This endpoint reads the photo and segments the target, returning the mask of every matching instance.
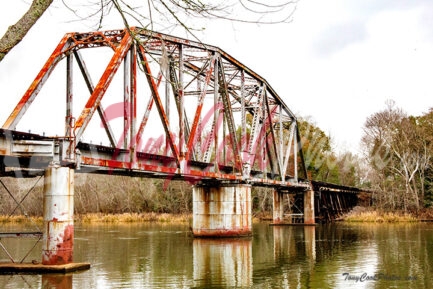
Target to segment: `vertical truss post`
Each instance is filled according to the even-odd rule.
[[[245,153],[247,147],[246,140],[247,139],[246,132],[246,119],[245,100],[245,96],[246,98],[245,91],[245,74],[244,70],[241,70],[241,135],[242,133],[241,139],[241,143],[242,147],[241,149],[243,153]],[[242,161],[245,162],[246,160],[245,161],[246,156],[244,155],[242,157]]]
[[[136,45],[132,45],[130,53],[131,54],[130,61],[130,104],[131,102],[130,109],[130,133],[129,131],[131,141],[129,146],[130,156],[130,161],[132,166],[134,166],[136,161],[136,131],[137,109],[137,54]]]
[[[242,156],[241,154],[242,168],[242,173],[243,179],[248,179],[250,176],[250,172],[251,168],[249,163],[248,160],[247,143],[246,122],[246,117],[245,100],[246,96],[245,89],[245,72],[242,68],[241,73],[241,148]]]
[[[179,111],[179,155],[182,161],[183,157],[184,159],[185,153],[185,139],[184,135],[185,131],[184,114],[184,83],[183,85],[184,77],[184,66],[183,45],[179,43],[179,80],[178,84],[179,104],[180,104]]]
[[[129,132],[131,124],[131,105],[132,107],[131,101],[131,97],[130,93],[131,87],[130,88],[131,80],[131,50],[126,54],[124,60],[124,75],[123,92],[124,96],[123,103],[124,108],[123,115],[123,140],[119,140],[123,142],[123,149],[127,149],[129,144]]]
[[[294,144],[293,142],[294,150],[294,178],[295,182],[298,182],[298,156],[297,158],[298,150],[297,133],[296,125],[297,126],[296,121],[295,120],[294,125],[293,133],[294,135]]]
[[[73,54],[68,54],[66,62],[67,67],[66,70],[66,91],[67,89],[66,96],[66,107],[65,128],[65,136],[70,138],[70,140],[72,139],[73,119]],[[68,156],[69,158],[72,156]]]
[[[219,114],[219,83],[218,79],[219,73],[219,66],[218,64],[220,60],[219,56],[219,54],[215,61],[214,80],[214,117],[213,122],[214,130],[213,128],[214,137],[213,135],[214,140],[215,162],[214,161],[215,168],[215,172],[219,172],[218,163],[219,154],[218,149],[218,132],[219,128],[217,125]]]
[[[296,150],[299,154],[300,162],[301,166],[302,164],[302,173],[304,178],[307,179],[308,179],[307,169],[305,165],[304,154],[303,156],[302,146],[302,142],[301,137],[299,131],[299,127],[298,127],[296,119],[293,121],[296,121],[296,137],[297,147],[299,150],[300,151]]]
[[[235,122],[234,122],[232,106],[229,97],[228,86],[228,82],[225,77],[226,76],[222,59],[220,55],[218,55],[219,59],[219,75],[218,73],[219,80],[219,84],[220,96],[222,100],[223,108],[223,121],[227,123],[227,126],[229,131],[229,135],[230,141],[232,147],[234,166],[238,172],[241,170],[241,163],[236,135]],[[225,134],[223,134],[223,143],[225,149],[225,144],[224,142],[225,138]],[[225,128],[225,124],[223,127]]]
[[[251,127],[251,133],[248,146],[249,144],[248,150],[250,166],[253,167],[256,157],[257,151],[257,147],[258,147],[257,143],[260,142],[259,137],[262,131],[263,120],[264,116],[264,112],[262,108],[263,104],[263,100],[265,92],[265,88],[263,84],[262,85],[258,92],[257,102],[256,106],[254,110],[254,114]]]
[[[282,106],[283,105],[279,104],[279,146],[279,152],[278,163],[280,167],[280,174],[281,180],[283,180],[285,173],[285,172],[283,168],[283,133],[282,114]]]
[[[200,113],[197,126],[197,134],[195,142],[194,151],[195,152],[194,157],[195,160],[201,160],[202,158],[201,150],[202,142],[202,135],[203,131],[202,124],[202,118],[201,113]],[[197,106],[201,105],[200,104],[200,95],[204,94],[205,96],[207,88],[207,85],[210,80],[211,72],[209,73],[209,80],[206,79],[206,83],[203,85],[203,89],[202,87],[200,78],[197,79],[197,90],[202,92],[201,93],[201,94],[197,96]],[[193,132],[194,128],[193,127],[190,135],[190,139]]]
[[[165,79],[165,109],[166,113],[167,121],[170,127],[170,84],[170,65],[167,65],[162,73],[164,75]],[[169,140],[168,136],[165,136],[165,146],[164,151],[167,152],[168,152],[169,144]],[[169,64],[169,59],[167,59],[167,60]]]
[[[225,167],[226,165],[226,128],[227,122],[226,118],[227,117],[223,117],[223,130],[222,147],[223,150],[222,155],[222,163]],[[229,112],[224,108],[223,109],[223,115],[225,116],[227,112],[228,114]],[[236,155],[234,151],[233,152],[234,157]],[[236,166],[236,161],[235,163],[235,168]]]
[[[267,160],[266,158],[268,149],[267,146],[267,134],[266,123],[266,119],[270,117],[270,115],[267,115],[266,105],[267,101],[267,94],[265,90],[264,94],[262,111],[263,113],[263,119],[262,134],[261,143],[262,141],[263,150],[261,154],[262,156],[262,164],[260,165],[260,169],[264,171],[264,178],[267,179]]]
[[[282,181],[285,182],[285,178],[287,170],[290,157],[291,153],[292,141],[293,143],[297,142],[292,140],[294,140],[294,132],[296,123],[294,122],[292,122],[289,132],[289,139],[287,144],[286,153],[284,160],[284,162],[282,174]],[[296,149],[295,144],[293,144],[294,148],[294,154],[296,154]],[[296,162],[296,157],[294,160],[295,164]]]

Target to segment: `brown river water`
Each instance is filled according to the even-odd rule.
[[[0,288],[173,288],[433,288],[433,223],[389,224],[347,224],[343,223],[305,227],[301,226],[271,226],[267,223],[254,224],[252,237],[233,239],[201,239],[193,238],[187,225],[139,223],[131,224],[75,225],[74,262],[88,262],[92,265],[89,270],[68,274],[24,275],[0,275]],[[17,259],[26,252],[35,240],[2,239],[1,241]],[[41,260],[41,248],[39,243],[25,260]],[[0,262],[8,262],[7,254],[0,250]],[[20,230],[22,225],[8,225],[7,230]]]

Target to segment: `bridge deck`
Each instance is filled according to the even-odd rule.
[[[238,172],[231,166],[187,160],[182,168],[178,168],[174,157],[139,152],[86,143],[78,143],[77,148],[78,159],[64,161],[60,161],[62,138],[48,137],[30,133],[0,129],[0,158],[1,168],[0,175],[14,177],[29,177],[41,175],[52,161],[56,161],[66,166],[74,167],[78,173],[89,173],[121,175],[178,180],[184,180],[192,182],[247,183],[258,186],[268,186],[292,192],[303,191],[309,189],[310,185],[308,181],[292,181],[292,176],[285,176],[288,181],[282,182],[276,173],[251,170],[248,178]]]

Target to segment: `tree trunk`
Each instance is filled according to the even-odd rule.
[[[15,25],[10,26],[6,32],[0,40],[0,61],[2,61],[6,54],[22,40],[31,28],[38,20],[48,8],[52,4],[53,0],[33,0],[33,1],[29,9]]]

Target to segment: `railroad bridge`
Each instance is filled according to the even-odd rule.
[[[274,188],[273,224],[282,223],[284,218],[284,194],[298,195],[298,205],[302,210],[302,219],[305,224],[315,224],[317,215],[331,220],[335,215],[356,205],[356,195],[360,189],[312,181],[308,181],[296,117],[278,94],[265,79],[218,47],[138,28],[132,27],[128,29],[80,33],[66,33],[0,129],[0,174],[4,177],[30,177],[44,175],[44,233],[30,232],[42,239],[42,264],[63,264],[72,262],[74,173],[89,173],[122,175],[190,181],[193,185],[193,234],[198,237],[217,237],[250,235],[252,231],[251,202],[251,187],[256,185]],[[49,103],[30,112],[40,99],[44,99]],[[47,131],[39,133],[28,132],[42,127]],[[11,236],[4,231],[0,236]],[[6,188],[12,198],[13,193]]]

